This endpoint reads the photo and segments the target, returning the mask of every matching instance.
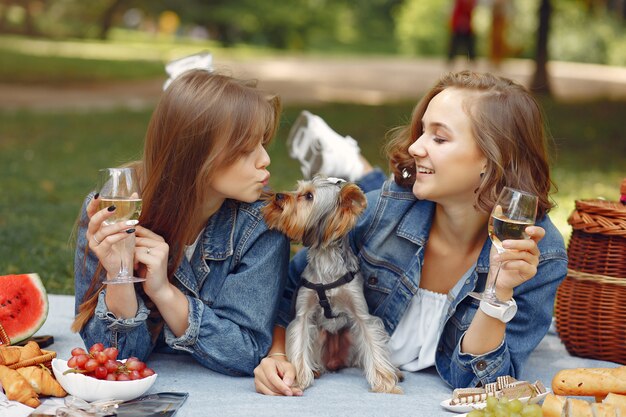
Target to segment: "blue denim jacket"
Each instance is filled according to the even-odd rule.
[[[94,316],[81,331],[81,336],[88,347],[97,342],[117,346],[122,358],[136,356],[143,360],[155,349],[188,352],[203,366],[227,375],[250,375],[271,346],[273,330],[279,298],[285,282],[289,257],[289,241],[284,235],[267,229],[260,212],[261,203],[248,204],[227,200],[218,211],[209,219],[190,262],[184,256],[181,264],[175,272],[173,282],[187,297],[189,304],[189,325],[185,333],[177,338],[166,325],[154,346],[146,322],[150,311],[138,295],[139,308],[135,318],[119,319],[107,309],[103,291],[100,295]],[[86,204],[92,198],[91,194],[85,201],[80,219],[75,260],[75,276],[76,312],[82,301],[98,264],[96,256],[89,250],[85,260],[87,216]]]
[[[469,387],[493,382],[497,376],[506,375],[519,376],[528,356],[546,334],[550,326],[557,287],[567,274],[567,256],[562,237],[546,215],[538,224],[546,230],[546,236],[539,242],[540,260],[536,276],[514,289],[514,297],[518,306],[518,312],[512,321],[507,324],[505,340],[498,348],[480,356],[460,352],[460,343],[478,308],[480,302],[468,296],[469,291],[484,289],[489,266],[490,239],[486,240],[477,261],[448,294],[449,308],[440,326],[443,330],[439,340],[436,356],[436,368],[442,378],[453,387]],[[416,199],[410,191],[388,180],[381,189],[367,193],[368,207],[350,236],[352,247],[359,260],[364,280],[364,292],[371,314],[381,317],[388,333],[392,334],[419,287],[425,247],[432,222],[435,206],[432,202]],[[300,251],[290,263],[289,278],[279,312],[278,324],[285,326],[289,321],[292,292],[306,263],[306,251]]]

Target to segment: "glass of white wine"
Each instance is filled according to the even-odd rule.
[[[538,197],[529,193],[508,187],[504,187],[497,200],[491,213],[488,225],[488,230],[489,236],[498,253],[503,253],[505,250],[502,245],[502,241],[510,239],[527,239],[530,237],[525,233],[525,229],[529,226],[534,225],[537,212],[538,201]],[[495,288],[502,263],[500,263],[496,273],[490,281],[489,279],[483,293],[470,292],[469,295],[479,300],[484,300],[493,304],[502,304],[502,302],[497,298]]]
[[[121,168],[107,168],[99,170],[99,210],[113,206],[117,207],[112,216],[105,221],[103,225],[110,225],[120,222],[124,222],[131,227],[137,224],[141,212],[142,202],[139,182],[135,168],[126,167]],[[145,278],[135,277],[132,270],[133,265],[135,242],[134,232],[121,241],[114,244],[112,249],[119,254],[120,268],[116,277],[104,280],[104,284],[121,284],[145,281]]]

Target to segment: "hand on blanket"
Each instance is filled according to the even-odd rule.
[[[301,396],[303,393],[301,389],[291,386],[294,385],[296,372],[294,367],[286,358],[279,356],[274,357],[267,357],[261,360],[261,363],[254,369],[254,379],[256,391],[261,394],[277,396],[283,395],[286,396]]]

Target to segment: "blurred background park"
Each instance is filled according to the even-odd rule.
[[[84,196],[94,187],[97,169],[140,158],[145,128],[165,80],[164,63],[198,51],[211,51],[216,68],[242,77],[258,79],[260,87],[283,96],[284,108],[280,130],[270,148],[272,178],[270,184],[275,189],[291,189],[300,175],[297,163],[288,157],[284,143],[291,124],[303,108],[323,116],[337,132],[357,138],[365,156],[386,168],[381,150],[387,130],[407,121],[417,100],[442,72],[466,67],[499,73],[520,81],[534,91],[544,108],[553,151],[553,176],[559,190],[552,196],[558,206],[550,213],[566,240],[571,232],[567,220],[576,199],[597,198],[618,199],[620,180],[626,176],[626,49],[626,0],[479,0],[470,8],[476,58],[461,48],[448,58],[454,0],[0,0],[0,274],[38,272],[49,292],[73,294],[73,226]]]

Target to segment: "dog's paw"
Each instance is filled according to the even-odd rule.
[[[377,393],[398,394],[404,394],[402,388],[395,384],[383,384],[376,386],[372,387],[371,391]]]
[[[378,373],[376,380],[371,384],[372,392],[380,393],[399,394],[403,394],[402,390],[397,384],[398,380],[399,380],[397,372],[395,373]]]
[[[404,376],[403,372],[398,369],[396,369],[395,373],[397,378],[399,382],[403,382],[404,380]]]
[[[404,394],[402,389],[397,385],[388,386],[384,385],[380,385],[382,386],[376,386],[372,388],[372,392],[378,393],[399,394]]]
[[[313,384],[314,378],[314,372],[312,371],[309,371],[305,372],[297,372],[296,379],[296,384],[299,389],[304,390]]]

